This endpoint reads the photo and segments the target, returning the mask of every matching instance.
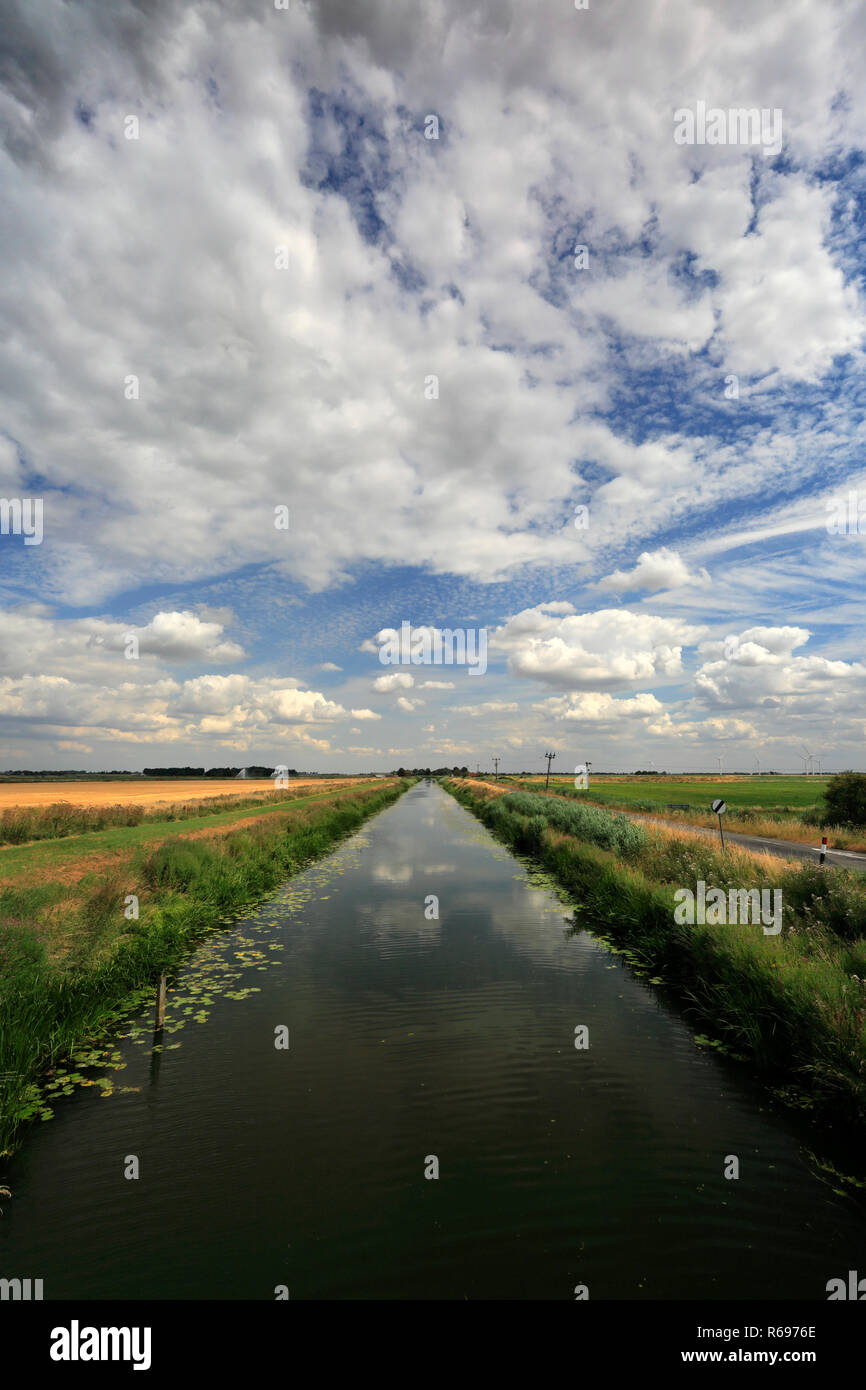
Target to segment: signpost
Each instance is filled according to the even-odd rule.
[[[725,849],[725,845],[722,824],[722,816],[726,811],[727,807],[725,801],[721,799],[715,799],[712,803],[712,810],[717,814],[719,822],[719,827],[722,851]]]

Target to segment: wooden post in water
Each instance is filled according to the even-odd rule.
[[[164,1023],[166,995],[166,977],[163,973],[160,977],[157,989],[156,1012],[156,1031],[160,1031],[163,1027]]]

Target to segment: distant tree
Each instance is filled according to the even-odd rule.
[[[184,778],[203,777],[205,772],[204,767],[155,767],[143,769],[144,775],[165,778]]]
[[[831,777],[824,792],[825,812],[826,821],[831,824],[861,826],[866,824],[866,774],[848,770]]]

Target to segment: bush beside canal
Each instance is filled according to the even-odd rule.
[[[174,972],[203,934],[266,894],[398,798],[411,783],[402,781],[386,785],[357,787],[286,810],[276,807],[242,828],[190,838],[179,831],[155,849],[143,844],[129,861],[100,875],[92,873],[70,887],[53,881],[7,889],[0,897],[0,1152],[8,1151],[21,1124],[42,1112],[36,1078],[46,1068],[93,1042],[130,1009],[148,998],[159,974]],[[139,918],[128,921],[125,914],[131,895],[138,899]]]
[[[726,852],[676,831],[652,830],[597,808],[521,792],[497,795],[491,787],[448,781],[444,786],[511,848],[539,859],[573,900],[579,922],[627,948],[629,959],[658,973],[693,1013],[709,1024],[730,1053],[748,1058],[759,1072],[800,1105],[855,1125],[864,1125],[866,1111],[866,883],[846,871],[794,867],[769,857],[731,849]],[[760,924],[680,925],[675,921],[676,889],[697,887],[699,879],[723,889],[780,889],[784,906],[781,933],[765,936]]]

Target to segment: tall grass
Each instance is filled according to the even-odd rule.
[[[369,786],[335,794],[329,802],[313,802],[229,833],[195,840],[178,837],[141,856],[121,884],[114,876],[82,881],[63,905],[69,949],[63,961],[50,961],[41,922],[57,905],[51,892],[25,891],[7,894],[0,902],[0,1152],[10,1148],[20,1124],[39,1110],[35,1079],[41,1071],[97,1037],[149,992],[157,975],[174,971],[198,939],[222,920],[260,898],[401,795],[409,784],[405,781],[385,787]],[[123,913],[124,896],[131,891],[141,895],[141,917],[127,922]]]

